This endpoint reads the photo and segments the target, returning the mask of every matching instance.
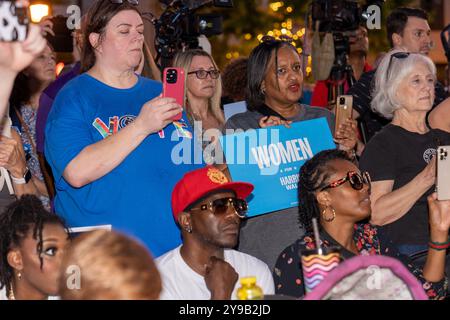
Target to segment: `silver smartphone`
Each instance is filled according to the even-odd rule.
[[[438,147],[437,152],[437,181],[436,185],[437,191],[437,196],[438,200],[450,200],[450,145],[446,146],[442,146]]]

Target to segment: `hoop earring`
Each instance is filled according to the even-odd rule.
[[[333,207],[329,206],[327,206],[322,212],[322,216],[323,220],[327,222],[331,222],[335,219],[336,215],[335,209]],[[326,216],[327,210],[331,210],[332,214],[331,218]]]

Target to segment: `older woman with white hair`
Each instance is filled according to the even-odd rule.
[[[371,202],[372,208],[371,223],[382,226],[382,230],[393,240],[402,253],[409,255],[425,250],[430,238],[427,217],[427,197],[434,190],[436,165],[434,156],[439,145],[450,144],[450,134],[438,129],[432,129],[427,125],[426,116],[432,107],[434,99],[434,87],[436,79],[436,69],[431,59],[423,55],[395,50],[385,56],[377,70],[372,105],[372,109],[392,121],[369,142],[362,155],[360,163],[361,170],[368,171],[372,177]],[[437,242],[448,243],[448,239],[438,239]]]

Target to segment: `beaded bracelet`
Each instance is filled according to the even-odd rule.
[[[447,242],[436,242],[430,241],[429,243],[429,247],[432,249],[439,251],[445,250],[449,248],[450,248],[450,240],[445,241]]]
[[[430,243],[437,246],[448,245],[450,244],[450,237],[447,241],[443,242],[437,242],[429,241]]]

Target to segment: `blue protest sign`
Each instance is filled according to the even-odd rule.
[[[292,123],[290,128],[279,126],[225,135],[220,140],[229,170],[234,181],[241,181],[253,183],[256,188],[249,199],[249,216],[254,216],[296,206],[298,205],[297,192],[298,174],[300,168],[306,160],[311,159],[314,155],[323,150],[336,148],[332,135],[325,117],[311,120]]]

